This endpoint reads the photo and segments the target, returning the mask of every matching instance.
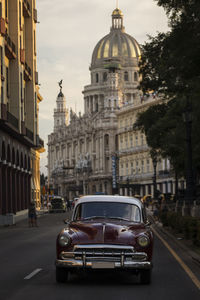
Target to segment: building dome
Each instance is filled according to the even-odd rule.
[[[112,14],[112,25],[110,33],[102,38],[97,44],[93,52],[92,59],[91,68],[99,67],[104,62],[110,60],[114,60],[118,61],[122,59],[130,63],[135,59],[138,61],[139,57],[140,57],[141,53],[140,47],[137,41],[131,36],[126,33],[123,24],[123,15],[121,11],[117,7]]]
[[[120,15],[118,16],[123,16],[123,15],[122,11],[118,8],[117,8],[113,11],[112,16]]]

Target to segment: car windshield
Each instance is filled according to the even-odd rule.
[[[127,203],[105,202],[89,202],[85,203],[82,203],[77,206],[75,211],[74,220],[85,220],[99,218],[108,218],[113,219],[124,220],[134,222],[139,222],[141,221],[141,217],[139,208],[136,205]]]
[[[54,204],[62,204],[63,200],[60,198],[56,199],[51,200],[51,203]]]

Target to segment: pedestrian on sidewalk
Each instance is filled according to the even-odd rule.
[[[153,216],[156,222],[157,220],[158,222],[159,216],[159,208],[157,204],[153,212]]]
[[[31,201],[30,206],[29,204],[28,215],[29,223],[29,227],[38,227],[37,222],[37,215],[34,201]]]

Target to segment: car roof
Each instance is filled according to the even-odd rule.
[[[83,196],[77,201],[76,202],[76,206],[81,203],[94,202],[116,202],[125,203],[134,204],[140,207],[144,206],[143,205],[142,203],[139,199],[132,197],[127,196],[109,195],[86,195],[88,196]]]

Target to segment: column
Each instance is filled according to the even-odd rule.
[[[2,214],[6,214],[7,212],[7,208],[8,202],[7,204],[8,198],[8,191],[7,174],[7,168],[4,164],[2,167]]]
[[[12,213],[13,210],[12,205],[12,196],[13,198],[12,191],[12,170],[10,165],[8,168],[7,174],[8,192],[8,211],[6,212],[11,213]]]
[[[13,168],[12,173],[12,201],[13,213],[16,213],[17,209],[17,197],[16,182],[16,169]]]
[[[2,164],[0,161],[0,216],[2,213],[2,202],[3,198],[2,191]]]

